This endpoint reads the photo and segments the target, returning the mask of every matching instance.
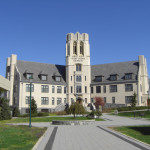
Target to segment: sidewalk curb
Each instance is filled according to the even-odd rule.
[[[37,150],[38,148],[38,147],[43,139],[49,131],[49,127],[48,127],[44,134],[42,135],[44,136],[41,136],[32,149],[33,150]]]
[[[131,137],[121,133],[122,132],[119,132],[108,127],[100,126],[98,127],[102,128],[103,128],[103,129],[108,131],[109,132],[116,134],[116,135],[121,137],[133,143],[135,143],[135,144],[143,147],[143,149],[148,150],[149,150],[150,146],[149,144],[143,142]]]

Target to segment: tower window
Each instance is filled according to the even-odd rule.
[[[82,80],[80,75],[77,75],[76,78],[76,82],[81,82],[81,80]]]
[[[76,93],[81,93],[82,91],[82,90],[81,86],[76,86]]]
[[[77,56],[77,44],[78,43],[74,42],[73,47],[73,54],[76,54]]]
[[[70,55],[70,45],[68,43],[67,48],[67,55]]]
[[[76,71],[81,71],[81,64],[76,64]]]
[[[84,55],[84,51],[83,42],[80,42],[80,54]]]

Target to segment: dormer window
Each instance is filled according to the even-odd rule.
[[[41,79],[42,81],[46,81],[47,79],[47,75],[41,75]]]
[[[97,82],[102,82],[102,76],[95,76],[95,77],[94,81]]]
[[[132,79],[132,73],[126,73],[125,76],[125,80],[128,80]]]
[[[61,77],[59,76],[55,76],[55,80],[56,82],[60,82],[61,81]]]
[[[33,73],[26,73],[26,79],[33,79]]]
[[[112,74],[114,75],[110,75],[110,81],[116,81],[117,79],[117,74]]]

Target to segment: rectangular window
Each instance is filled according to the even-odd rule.
[[[104,97],[104,101],[106,104],[106,97]]]
[[[41,75],[41,80],[46,81],[47,79],[47,75]]]
[[[110,75],[110,81],[116,81],[117,79],[117,75]]]
[[[61,98],[57,98],[57,105],[58,105],[62,103],[62,99]]]
[[[85,86],[85,93],[87,93],[87,86]]]
[[[26,96],[26,100],[25,98],[26,102],[24,103],[29,104],[30,104],[30,96]],[[31,100],[35,98],[31,97]]]
[[[71,77],[71,82],[72,80],[72,75]]]
[[[26,84],[26,92],[30,92],[30,84]],[[31,91],[34,92],[34,85],[32,83],[31,87]]]
[[[61,77],[57,76],[56,75],[55,80],[56,82],[60,82],[61,81]]]
[[[115,104],[115,97],[112,97],[112,103]]]
[[[52,86],[52,93],[55,93],[55,86]]]
[[[85,98],[85,103],[87,103],[87,98]]]
[[[82,80],[80,75],[77,75],[76,78],[76,82],[81,82],[81,80]]]
[[[95,76],[95,80],[93,81],[98,82],[102,82],[102,76]]]
[[[106,93],[106,86],[103,86],[103,93]]]
[[[56,98],[52,97],[52,105],[56,104],[55,103],[55,99]]]
[[[96,93],[101,93],[101,86],[96,86]]]
[[[64,88],[64,93],[66,93],[66,85]]]
[[[132,102],[133,96],[125,96],[125,100],[126,104],[130,104]]]
[[[82,87],[80,86],[76,86],[76,93],[81,93],[82,91]]]
[[[49,93],[49,86],[47,85],[41,85],[41,92],[44,93]]]
[[[133,91],[133,84],[125,84],[125,90],[126,92],[131,91]]]
[[[85,77],[85,82],[86,80],[86,75]]]
[[[26,79],[33,79],[33,74],[31,73],[27,73],[26,75]]]
[[[125,80],[129,80],[132,79],[132,73],[129,73],[125,74]]]
[[[81,71],[81,64],[76,64],[76,71]]]
[[[91,103],[95,102],[94,101],[93,97],[92,99],[91,97]]]
[[[47,97],[41,97],[41,105],[48,105],[49,103],[49,98]]]
[[[67,102],[65,97],[64,100],[64,104],[68,103]]]
[[[91,87],[91,93],[95,92],[94,91],[93,87]]]
[[[110,85],[110,92],[117,92],[117,85]]]
[[[71,85],[70,89],[71,87],[71,93],[73,93],[73,87]]]
[[[57,93],[62,93],[62,87],[61,86],[57,86]]]

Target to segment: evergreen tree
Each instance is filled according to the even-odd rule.
[[[131,107],[135,107],[137,102],[137,96],[135,92],[134,91],[133,97],[131,101]]]
[[[31,114],[37,114],[37,105],[35,100],[33,99],[31,99]],[[29,106],[30,106],[30,105],[29,104]]]
[[[20,114],[20,112],[17,106],[15,108],[14,106],[13,113],[13,117],[18,117]]]
[[[73,114],[74,116],[75,119],[76,114],[84,114],[85,112],[85,110],[82,104],[80,104],[77,102],[76,102],[72,104],[69,109],[70,114]]]
[[[9,101],[3,98],[0,98],[0,120],[6,120],[11,119],[11,115],[10,108],[8,102]]]

